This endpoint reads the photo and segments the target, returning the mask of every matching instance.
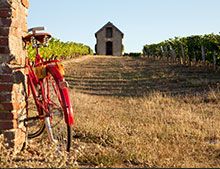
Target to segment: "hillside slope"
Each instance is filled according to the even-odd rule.
[[[32,167],[71,167],[75,166],[84,167],[201,167],[220,167],[220,106],[219,102],[220,98],[220,73],[201,67],[190,67],[174,64],[170,64],[165,61],[161,61],[144,58],[135,59],[126,57],[87,56],[85,57],[64,62],[66,69],[66,79],[70,85],[70,92],[74,108],[76,123],[74,128],[73,145],[72,150],[69,156],[54,153],[54,147],[49,147],[46,140],[41,138],[31,141],[27,149],[23,152],[11,157],[8,152],[1,147],[0,166],[5,167],[9,166]]]
[[[76,132],[75,137],[79,146],[78,161],[81,165],[121,167],[125,166],[148,167],[220,167],[220,130],[219,126],[220,116],[220,93],[219,89],[220,85],[220,73],[203,67],[190,67],[174,64],[170,64],[165,61],[152,60],[145,58],[136,59],[120,57],[96,56],[94,57],[89,57],[80,62],[69,62],[66,66],[68,67],[66,77],[69,82],[72,89],[72,96],[75,107],[76,115]]]

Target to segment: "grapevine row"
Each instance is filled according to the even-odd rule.
[[[48,59],[58,58],[59,59],[70,59],[78,56],[85,55],[93,54],[93,53],[92,49],[88,46],[84,45],[80,43],[70,42],[63,42],[58,39],[52,38],[49,42],[49,43],[48,47],[40,48],[40,53],[43,58]],[[34,52],[37,52],[33,49],[31,45],[29,45],[28,48],[28,56],[32,59],[35,57],[36,53]]]
[[[204,35],[195,35],[181,38],[179,37],[172,38],[156,44],[145,45],[143,49],[143,55],[146,56],[155,56],[161,58],[165,58],[169,59],[178,60],[182,63],[200,62],[200,61],[204,63],[210,63],[214,65],[220,65],[220,35],[212,34],[208,34]]]

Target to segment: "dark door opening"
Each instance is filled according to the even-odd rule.
[[[107,41],[109,42],[106,42],[106,55],[113,55],[113,43],[111,41]]]

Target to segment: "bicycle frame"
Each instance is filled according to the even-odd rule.
[[[49,102],[45,102],[49,99],[46,98],[48,97],[44,91],[45,90],[41,90],[42,92],[42,98],[37,98],[37,92],[35,86],[39,86],[40,88],[44,88],[43,84],[43,80],[47,79],[46,78],[46,77],[42,79],[39,79],[35,73],[34,68],[34,67],[41,66],[45,66],[46,72],[46,76],[49,76],[48,71],[54,77],[58,87],[58,90],[62,91],[63,95],[59,95],[59,99],[60,103],[63,108],[64,112],[65,122],[70,126],[74,124],[73,112],[69,96],[68,89],[68,85],[63,76],[60,72],[58,66],[59,60],[44,61],[43,59],[38,52],[38,48],[36,48],[37,53],[33,65],[31,63],[29,59],[27,57],[26,60],[27,80],[28,88],[28,96],[29,98],[31,92],[32,94],[39,114],[38,118],[43,119],[47,117],[50,117]],[[59,93],[61,92],[56,91]]]

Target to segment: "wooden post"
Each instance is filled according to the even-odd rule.
[[[166,57],[164,56],[165,54],[163,47],[163,46],[160,47],[162,55],[162,60]]]
[[[181,52],[182,62],[181,60],[182,64],[184,64],[182,63],[186,64],[186,61],[184,52],[184,48],[182,44],[181,45]]]
[[[196,54],[194,50],[193,52],[194,58],[193,59],[194,65],[196,65],[197,59],[196,58]]]
[[[203,44],[201,47],[202,57],[202,61],[204,65],[205,63],[205,52]]]
[[[5,141],[9,147],[12,147],[16,149],[21,149],[22,146],[25,139],[25,133],[26,129],[23,125],[25,124],[18,122],[24,118],[23,113],[25,116],[26,108],[25,91],[26,87],[25,82],[26,80],[24,72],[24,68],[26,53],[23,49],[22,38],[27,32],[27,25],[26,21],[28,5],[28,0],[0,0],[0,90],[0,132],[4,134]]]
[[[175,62],[176,55],[175,51],[170,44],[169,49],[170,47],[171,58],[172,62]]]
[[[174,62],[176,61],[177,56],[175,50],[174,49],[172,50]]]
[[[215,71],[216,69],[216,51],[214,51],[213,56],[213,67]]]
[[[167,61],[169,61],[169,55],[167,46],[165,46],[165,56]]]

